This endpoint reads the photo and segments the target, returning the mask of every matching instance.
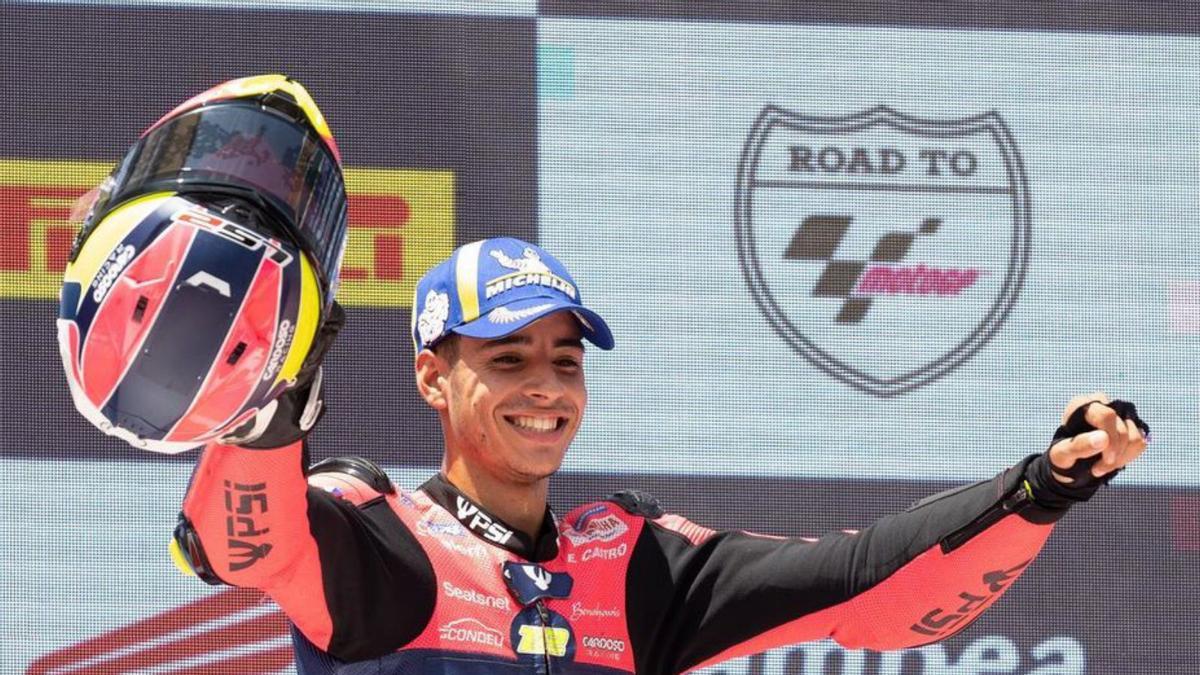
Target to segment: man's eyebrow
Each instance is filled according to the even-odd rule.
[[[532,342],[531,337],[515,334],[489,340],[482,346],[485,348],[496,348],[515,344],[526,345]]]
[[[513,334],[499,338],[488,340],[482,347],[486,349],[493,349],[515,344],[523,346],[531,344],[533,339],[526,335]],[[581,350],[585,350],[582,338],[561,338],[554,341],[554,348],[565,347],[577,348]]]
[[[555,347],[572,347],[581,350],[586,350],[582,339],[578,338],[561,338],[563,339],[556,340],[554,344]]]

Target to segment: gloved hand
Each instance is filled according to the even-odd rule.
[[[1047,451],[1030,463],[1026,470],[1026,479],[1036,502],[1046,507],[1064,508],[1075,502],[1086,501],[1103,485],[1108,484],[1124,466],[1136,459],[1146,449],[1150,428],[1139,416],[1134,404],[1119,400],[1110,401],[1101,392],[1087,397],[1080,397],[1067,406],[1062,424],[1057,430]]]
[[[323,374],[321,363],[345,323],[345,312],[336,301],[331,304],[329,313],[316,335],[308,356],[296,377],[296,383],[264,407],[251,419],[222,436],[220,441],[226,444],[258,449],[269,449],[282,447],[303,439],[322,417],[325,411],[321,390]]]

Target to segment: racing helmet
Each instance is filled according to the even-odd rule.
[[[347,204],[339,153],[325,120],[305,88],[285,76],[272,74],[231,80],[183,103],[146,130],[105,180],[76,206],[82,222],[64,274],[57,325],[60,352],[75,407],[96,427],[139,448],[165,453],[177,453],[217,438],[241,424],[294,383],[308,361],[317,332],[331,310],[346,238]]]

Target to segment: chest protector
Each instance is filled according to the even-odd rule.
[[[424,631],[400,649],[382,658],[344,664],[321,651],[293,628],[297,666],[300,674],[387,675],[442,673],[449,675],[555,673],[584,675],[635,672],[625,609],[625,580],[630,557],[645,520],[611,501],[581,505],[556,524],[549,510],[542,534],[535,543],[506,526],[438,477],[414,493],[397,492],[385,496],[390,507],[413,535],[435,570],[436,603]]]

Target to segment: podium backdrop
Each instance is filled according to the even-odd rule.
[[[617,350],[586,357],[592,405],[551,496],[559,508],[625,488],[647,489],[669,508],[707,526],[806,536],[861,527],[934,491],[987,478],[1045,446],[1069,397],[1098,389],[1136,402],[1154,430],[1149,454],[1060,524],[1042,556],[1000,604],[958,636],[931,647],[889,654],[847,652],[828,640],[730,662],[706,671],[731,675],[1142,675],[1200,673],[1196,615],[1200,607],[1200,424],[1200,3],[1189,1],[670,1],[312,2],[88,2],[0,2],[0,465],[0,635],[0,672],[291,672],[282,616],[256,593],[210,588],[172,568],[166,548],[196,453],[164,458],[134,451],[92,429],[72,408],[53,337],[58,284],[73,232],[65,220],[74,198],[98,182],[142,129],[178,102],[226,78],[283,71],[308,86],[330,121],[348,168],[351,236],[340,295],[350,318],[325,370],[331,411],[312,438],[315,457],[361,454],[386,466],[396,483],[411,490],[437,469],[441,450],[436,418],[415,395],[409,327],[412,289],[422,270],[461,243],[504,233],[540,242],[564,261],[616,335]]]

